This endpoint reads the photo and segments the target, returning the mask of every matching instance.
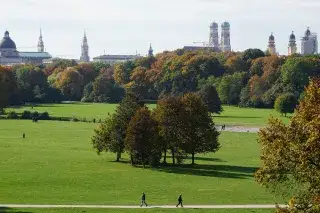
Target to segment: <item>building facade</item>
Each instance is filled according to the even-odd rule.
[[[26,64],[42,64],[43,60],[52,58],[52,57],[49,53],[45,52],[44,51],[44,44],[42,38],[42,34],[40,31],[40,35],[38,43],[38,52],[19,52],[17,49],[15,42],[12,40],[8,31],[5,31],[4,36],[0,43],[0,63],[1,65],[5,65]]]
[[[308,27],[307,29],[304,36],[301,39],[301,53],[302,55],[306,55],[317,54],[318,52],[318,45],[317,34],[315,33],[311,33],[310,29]]]
[[[296,38],[293,31],[292,32],[292,33],[289,38],[288,53],[288,55],[292,55],[297,53],[297,49]]]
[[[271,35],[269,37],[268,46],[267,50],[270,55],[278,54],[276,52],[275,39],[273,33],[271,33]]]

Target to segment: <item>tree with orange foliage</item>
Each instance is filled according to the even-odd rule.
[[[312,213],[319,212],[320,208],[320,157],[320,77],[312,80],[306,89],[306,93],[290,123],[286,125],[280,120],[275,118],[271,118],[267,127],[260,130],[259,135],[259,142],[261,145],[261,156],[262,166],[255,174],[256,181],[262,185],[271,189],[275,192],[283,192],[285,195],[294,197],[294,204],[287,209],[278,209],[277,212],[285,212],[296,213],[303,212]],[[288,191],[289,187],[293,190]]]

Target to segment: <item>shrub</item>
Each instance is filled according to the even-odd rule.
[[[11,111],[7,114],[7,118],[10,119],[18,119],[19,117],[17,113],[13,111]]]
[[[79,119],[75,117],[74,117],[70,120],[73,122],[79,122]]]
[[[32,112],[31,115],[31,119],[34,120],[34,121],[39,119],[39,114],[36,110],[35,112]]]
[[[41,120],[51,120],[51,117],[50,117],[48,112],[45,112],[41,113],[38,119]]]
[[[21,119],[28,120],[32,118],[31,114],[33,114],[29,111],[25,110],[25,112],[24,110],[20,117]]]

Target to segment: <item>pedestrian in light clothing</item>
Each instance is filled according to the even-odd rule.
[[[182,207],[183,207],[183,203],[181,202],[183,202],[182,195],[181,193],[178,198],[178,204],[176,206],[177,208],[180,204],[181,206]]]
[[[140,207],[142,207],[144,205],[147,207],[148,206],[146,202],[146,196],[144,192],[142,194],[141,203]]]

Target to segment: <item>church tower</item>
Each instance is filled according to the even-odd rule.
[[[219,39],[218,24],[216,22],[212,22],[214,23],[211,23],[210,27],[209,44],[210,47],[214,47],[215,49],[219,49]]]
[[[268,47],[268,51],[270,55],[276,54],[275,39],[273,35],[273,33],[271,33],[271,35],[269,37]]]
[[[221,35],[221,50],[222,52],[226,52],[231,51],[230,33],[230,24],[228,22],[224,22],[221,26],[222,30]]]
[[[297,53],[296,37],[295,36],[293,30],[292,33],[290,36],[288,50],[288,55],[292,55]]]
[[[44,43],[42,37],[42,32],[40,28],[40,34],[37,47],[38,47],[38,52],[44,52]]]
[[[88,62],[90,61],[89,54],[89,48],[87,39],[86,34],[84,31],[84,36],[82,41],[81,50],[81,54],[80,61],[84,62]]]
[[[148,57],[153,57],[154,56],[153,51],[153,49],[151,43],[150,44],[148,52]]]

